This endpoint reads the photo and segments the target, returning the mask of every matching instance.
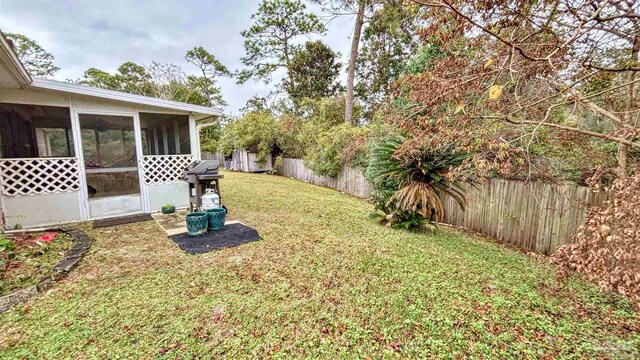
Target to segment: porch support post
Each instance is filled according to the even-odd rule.
[[[174,138],[175,144],[176,154],[181,154],[180,143],[179,125],[178,120],[174,120]]]
[[[166,125],[162,125],[163,138],[164,154],[164,155],[168,155],[169,154],[168,143],[168,134]]]
[[[149,205],[148,192],[148,188],[144,178],[144,168],[142,140],[142,132],[140,120],[138,111],[133,117],[135,142],[136,152],[137,166],[141,199],[142,207],[143,212],[147,213],[150,212]]]
[[[160,155],[159,152],[159,143],[158,130],[157,128],[153,128],[153,132],[154,148],[154,155]]]
[[[78,112],[75,109],[73,101],[70,96],[69,100],[69,104],[71,116],[71,128],[75,157],[78,161],[79,179],[80,188],[78,192],[78,197],[81,220],[85,221],[90,219],[88,204],[88,197],[86,176],[84,162],[84,154],[82,148],[82,142],[81,131]]]

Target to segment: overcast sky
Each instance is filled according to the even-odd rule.
[[[194,67],[184,60],[185,52],[195,46],[202,46],[217,57],[222,63],[234,71],[241,68],[240,57],[244,54],[243,41],[240,32],[251,25],[251,15],[257,10],[260,0],[152,0],[125,0],[80,1],[64,0],[50,1],[42,0],[0,0],[0,29],[5,32],[17,32],[32,38],[54,55],[56,65],[61,68],[55,78],[59,80],[79,78],[87,68],[94,67],[113,73],[121,63],[128,61],[146,65],[153,61],[172,63],[179,65],[188,72],[195,73]],[[242,85],[236,85],[234,79],[221,79],[220,84],[225,100],[230,103],[225,112],[233,115],[253,95],[265,95],[272,89],[271,85],[250,81]],[[353,21],[349,16],[331,21],[328,33],[322,40],[341,53],[345,66],[350,43]],[[322,16],[316,5],[308,4],[310,10]]]

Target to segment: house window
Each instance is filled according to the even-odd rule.
[[[191,154],[189,127],[189,117],[186,115],[175,115],[169,114],[147,113],[142,112],[139,114],[142,132],[143,152],[144,155],[166,155],[187,154]]]
[[[69,107],[62,107],[5,103],[0,103],[0,158],[35,158],[58,157],[75,157],[74,150],[70,111]]]

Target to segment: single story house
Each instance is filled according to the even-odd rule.
[[[183,169],[191,162],[201,158],[197,123],[214,121],[223,114],[217,109],[45,79],[32,78],[18,58],[7,38],[0,31],[0,208],[2,225],[5,229],[49,226],[55,224],[159,211],[164,204],[173,204],[180,208],[188,206],[188,185],[180,179]]]

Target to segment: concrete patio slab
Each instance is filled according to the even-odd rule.
[[[186,215],[190,212],[186,209],[181,210],[177,210],[174,214],[164,214],[160,212],[151,214],[152,217],[156,222],[165,232],[168,236],[172,236],[188,232],[187,231],[186,224]],[[227,214],[227,218],[225,222],[225,225],[240,223],[239,221],[233,220]]]

